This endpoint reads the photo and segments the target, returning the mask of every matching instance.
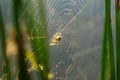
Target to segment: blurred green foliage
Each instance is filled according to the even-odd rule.
[[[119,50],[120,46],[120,35],[119,37],[120,31],[120,24],[119,26],[120,18],[119,20],[120,16],[119,16],[120,14],[120,8],[119,10],[117,5],[116,7],[116,4],[119,4],[119,0],[115,0],[115,6],[116,10],[115,14],[116,12],[116,51],[117,63],[117,67],[115,67],[115,61],[114,57],[115,53],[114,55],[113,39],[112,34],[113,36],[112,32],[111,17],[111,0],[105,0],[105,20],[104,25],[105,23],[104,28],[104,33],[103,42],[103,46],[102,51],[103,49],[102,56],[102,61],[101,76],[101,80],[120,80],[120,69],[119,71],[120,63],[120,48]],[[117,74],[116,72],[117,69]]]
[[[41,0],[36,0],[39,5],[38,12],[41,18],[40,19],[40,23],[38,23],[33,19],[34,13],[34,9],[33,12],[29,13],[30,12],[25,10],[30,8],[32,10],[33,5],[29,4],[29,2],[32,3],[32,0],[24,0],[26,1],[18,0],[12,0],[13,14],[13,23],[11,27],[8,29],[12,30],[11,29],[13,30],[9,32],[10,31],[5,30],[4,22],[3,21],[1,11],[0,12],[0,37],[1,37],[0,39],[2,47],[2,53],[5,61],[4,70],[3,72],[6,72],[3,74],[7,74],[8,75],[7,80],[17,80],[15,79],[24,80],[30,80],[39,78],[37,79],[41,80],[51,80],[53,79],[49,77],[50,72],[49,71],[50,66],[49,62],[48,47],[46,44],[47,42],[47,26],[46,15],[45,11],[44,2]],[[42,29],[41,35],[38,36],[46,36],[46,38],[44,39],[29,40],[31,41],[29,43],[28,37],[27,37],[29,33],[34,27],[41,29]],[[12,64],[11,63],[9,64],[7,63],[7,57],[10,59],[8,60],[12,59],[12,57],[13,53],[15,53],[16,58],[15,58],[17,63],[18,60],[18,65],[16,75],[15,73],[9,72],[13,69],[9,69]],[[35,73],[39,76],[32,78],[30,75],[34,74]],[[13,34],[9,36],[7,39],[5,33]],[[35,36],[39,35],[34,31],[33,34]],[[11,75],[15,75],[15,77],[13,78]],[[14,48],[15,50],[12,50],[12,46]],[[11,47],[8,46],[12,43]],[[35,49],[38,49],[37,52],[33,52],[37,50]],[[7,51],[7,55],[6,57],[6,53]],[[11,73],[12,74],[10,75],[9,73]],[[17,53],[18,55],[18,56],[16,55]],[[10,55],[12,55],[11,56],[7,56]],[[28,21],[25,20],[27,19]],[[10,36],[10,40],[9,38]]]

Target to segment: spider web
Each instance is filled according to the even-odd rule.
[[[87,5],[87,4],[91,2],[91,0],[49,0],[51,1],[47,0],[46,0],[46,4],[47,12],[48,13],[47,16],[49,22],[51,22],[48,24],[53,24],[51,25],[56,27],[55,29],[62,32],[70,25],[70,22],[71,24],[82,11],[83,9],[84,11],[84,9]],[[51,27],[49,28],[53,28],[55,27]]]
[[[72,26],[70,25],[74,22],[72,21],[75,21],[77,16],[80,15],[80,14],[88,4],[92,2],[92,0],[45,0],[46,16],[47,16],[48,28],[49,38],[49,43],[50,41],[52,37],[53,37],[55,33],[60,32],[60,34],[61,32],[63,39],[66,33],[68,34],[69,33],[76,33],[76,31],[70,30],[69,30],[71,28],[67,29],[68,31],[65,31],[67,27],[69,26]],[[47,37],[45,36],[40,34],[43,33],[43,28],[45,27],[38,27],[38,26],[37,24],[37,28],[36,25],[32,28],[34,29],[30,29],[29,39],[33,40],[34,39],[41,39]],[[37,10],[38,7],[40,7],[38,3],[37,5],[37,1],[31,0],[32,2],[33,7],[32,12],[29,8],[28,11],[29,13],[34,12],[33,19],[39,24],[42,25],[42,23],[40,23],[40,19],[41,17],[39,16],[39,12]],[[33,35],[34,32],[37,32],[36,36]],[[60,44],[63,43],[61,44],[65,43],[61,41],[64,41],[62,40],[61,39]],[[69,40],[67,39],[66,41],[68,42]],[[50,44],[48,43],[46,43],[46,44]],[[42,11],[41,14],[43,13]]]
[[[82,23],[84,26],[88,26],[89,25],[85,25],[87,23],[83,22],[87,20],[87,18],[84,19],[85,15],[84,14],[85,13],[84,10],[92,4],[94,0],[45,0],[45,5],[47,17],[48,26],[49,40],[50,41],[52,36],[58,31],[62,33],[63,39],[61,40],[59,45],[52,46],[48,47],[50,48],[50,56],[52,68],[51,66],[51,72],[53,72],[55,77],[54,76],[54,80],[88,80],[87,75],[85,75],[84,70],[86,69],[85,67],[82,71],[81,68],[81,66],[78,67],[77,64],[80,65],[79,61],[76,60],[79,60],[79,56],[85,56],[82,58],[86,58],[87,57],[82,54],[79,53],[86,53],[84,54],[93,53],[97,51],[100,51],[101,46],[95,46],[90,49],[92,50],[87,49],[87,50],[80,49],[80,47],[85,48],[85,45],[81,42],[79,41],[83,39],[81,39],[77,38],[81,36],[79,33],[78,26],[79,28]],[[34,27],[30,32],[30,36],[32,36],[33,40],[38,40],[42,39],[47,36],[38,36],[42,33],[42,29],[39,27],[34,26]],[[37,8],[39,7],[39,3],[38,5],[34,0],[32,0],[34,6],[33,9],[35,13],[33,17],[34,19],[37,23],[42,25],[39,21],[40,16],[39,15],[37,12]],[[77,21],[79,16],[84,20],[82,21]],[[31,33],[35,32],[33,31],[37,32],[37,36],[35,36]],[[36,53],[40,48],[33,51]],[[85,65],[86,61],[85,63],[80,63],[84,65]],[[29,10],[28,10],[30,12],[34,12]],[[81,34],[83,29],[81,30]],[[46,45],[48,44],[50,43],[46,43]],[[95,63],[92,64],[95,65]],[[79,15],[81,15],[82,13],[82,16]],[[42,11],[41,13],[43,13]],[[44,28],[43,26],[42,28]],[[79,76],[78,74],[79,72]],[[89,13],[88,14],[89,16]],[[79,44],[81,45],[78,45]],[[80,51],[81,50],[83,51]],[[89,61],[89,58],[88,59]]]

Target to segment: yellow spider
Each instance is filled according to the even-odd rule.
[[[61,32],[56,32],[51,39],[50,43],[48,44],[51,46],[55,45],[59,45],[60,40],[61,42],[62,36]]]

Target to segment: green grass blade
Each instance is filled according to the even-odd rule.
[[[21,27],[19,22],[18,21],[19,17],[21,16],[22,10],[22,0],[13,0],[13,10],[14,14],[13,12],[14,16],[14,28],[16,32],[16,36],[14,37],[16,37],[16,41],[18,45],[18,50],[19,64],[19,79],[22,80],[30,80],[30,78],[27,71],[27,66],[25,62],[25,51],[23,43],[23,37],[21,29],[23,27]]]
[[[0,49],[2,53],[1,52],[3,59],[3,65],[4,63],[3,68],[4,69],[3,71],[4,75],[3,73],[3,78],[7,80],[10,80],[10,69],[8,60],[6,56],[6,41],[5,28],[3,21],[1,10],[1,7],[0,10],[0,39],[1,49]]]
[[[115,75],[115,67],[114,64],[115,66],[114,61],[114,53],[113,49],[114,51],[113,46],[112,33],[111,24],[111,20],[110,5],[110,0],[105,0],[105,20],[104,31],[103,46],[102,51],[103,49],[102,56],[102,63],[101,76],[101,80],[116,80]]]
[[[116,21],[116,51],[117,65],[117,80],[120,80],[120,1],[119,0],[115,0],[115,4],[116,2],[115,7]]]
[[[37,65],[39,65],[39,71],[41,79],[42,80],[51,80],[48,78],[49,72],[49,65],[50,67],[49,60],[48,47],[47,42],[48,44],[47,39],[47,26],[46,15],[44,2],[43,0],[39,0],[33,1],[31,0],[27,2],[28,1],[26,0],[27,3],[26,4],[25,6],[27,7],[26,10],[27,10],[26,14],[27,18],[27,22],[28,26],[27,29],[29,33],[30,38],[31,37],[30,33],[31,35],[31,31],[32,33],[32,37],[46,37],[44,38],[38,39],[34,39],[30,40],[32,44],[33,52],[37,62]],[[38,5],[36,9],[34,6],[36,5]],[[39,32],[35,31],[38,30],[39,30]],[[39,20],[39,24],[38,21],[35,20]],[[35,15],[38,14],[40,15]],[[35,17],[36,16],[38,17]]]

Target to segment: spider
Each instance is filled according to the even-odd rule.
[[[61,40],[63,36],[62,36],[61,32],[56,32],[51,39],[49,44],[50,46],[59,45],[59,43]]]

